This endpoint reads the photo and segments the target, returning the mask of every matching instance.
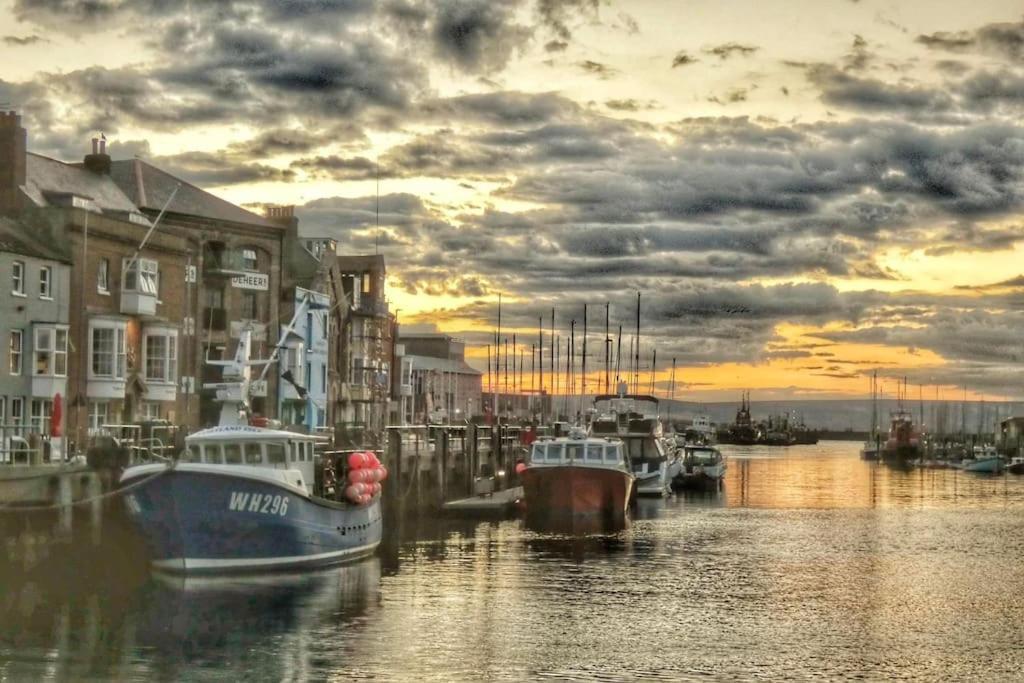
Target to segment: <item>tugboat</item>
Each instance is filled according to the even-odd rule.
[[[128,467],[120,477],[127,511],[147,543],[155,569],[176,573],[251,572],[300,568],[344,562],[372,554],[382,539],[381,482],[387,475],[371,453],[352,453],[346,459],[322,458],[313,453],[319,437],[271,428],[265,418],[251,418],[249,407],[250,366],[273,363],[277,353],[268,361],[250,361],[251,330],[244,330],[241,335],[234,360],[210,362],[223,367],[223,382],[203,387],[216,390],[221,405],[220,424],[187,437],[185,455],[181,460]],[[308,301],[298,309],[286,335],[309,305]]]
[[[737,411],[734,423],[719,431],[718,438],[718,443],[740,445],[754,445],[758,440],[758,433],[751,416],[749,392],[744,392],[741,398],[741,406]]]
[[[532,527],[583,529],[623,525],[635,481],[627,462],[622,442],[617,439],[587,437],[583,430],[573,428],[568,436],[536,441],[532,445],[528,464],[519,471],[523,486],[527,523]]]
[[[626,383],[620,383],[617,395],[596,395],[594,402],[596,415],[591,423],[591,435],[599,438],[616,437],[623,441],[635,481],[636,495],[663,496],[668,494],[672,480],[679,473],[681,465],[674,448],[666,448],[661,421],[657,415],[658,398],[647,395],[626,395]]]
[[[913,422],[912,416],[910,412],[899,408],[891,414],[891,423],[888,437],[883,446],[881,453],[883,461],[888,464],[899,467],[908,467],[921,458],[922,452],[920,435]]]
[[[680,473],[673,480],[673,488],[684,488],[719,487],[723,481],[727,467],[727,461],[725,457],[717,448],[707,445],[685,445],[683,449],[684,454]]]

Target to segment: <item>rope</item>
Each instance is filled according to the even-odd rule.
[[[106,499],[123,495],[166,474],[174,469],[174,463],[170,462],[166,467],[127,486],[112,490],[92,497],[66,503],[56,503],[44,505],[20,506],[13,503],[0,504],[0,513],[7,512],[19,513],[23,512],[52,510],[83,505]]]

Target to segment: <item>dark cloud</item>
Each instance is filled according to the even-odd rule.
[[[730,42],[707,48],[702,51],[723,60],[736,56],[740,56],[744,57],[752,55],[760,49],[758,46],[746,45],[734,42]]]
[[[288,169],[281,169],[263,164],[239,162],[223,155],[203,152],[186,152],[168,156],[153,157],[152,162],[167,171],[197,185],[220,186],[266,181],[279,182],[291,182],[294,178],[294,173]]]
[[[925,87],[915,87],[904,84],[892,85],[876,79],[856,77],[830,66],[820,65],[808,70],[808,78],[821,92],[822,100],[830,105],[868,112],[891,112],[895,111],[912,112],[941,113],[950,111],[954,105],[952,97],[942,90]]]
[[[675,68],[689,65],[695,63],[699,60],[691,56],[685,51],[679,51],[673,58],[671,65],[672,68]]]
[[[657,108],[657,103],[650,101],[646,102],[631,98],[615,99],[605,100],[604,105],[608,108],[617,111],[626,111],[635,112]]]
[[[1018,62],[1024,57],[1024,21],[1015,23],[992,23],[973,30],[964,30],[952,32],[944,31],[919,35],[915,41],[932,49],[956,52],[978,51]]]
[[[516,23],[514,16],[517,3],[495,3],[488,0],[449,0],[438,5],[432,31],[432,35],[438,55],[470,72],[493,72],[504,67],[515,51],[521,51],[532,32],[528,27]]]
[[[2,40],[6,44],[12,46],[25,46],[40,43],[50,42],[47,39],[35,34],[24,36],[17,36],[11,35],[3,36]]]
[[[618,70],[606,64],[590,60],[585,60],[577,63],[577,66],[584,72],[595,75],[604,80],[606,80],[618,74]]]
[[[570,24],[581,18],[585,20],[594,21],[598,20],[599,0],[538,0],[536,10],[542,23],[550,29],[561,41],[568,41],[573,37]]]
[[[569,43],[565,41],[557,40],[551,40],[545,44],[545,51],[551,53],[557,52],[561,52],[565,51],[568,47]]]

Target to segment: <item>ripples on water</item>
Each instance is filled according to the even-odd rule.
[[[857,444],[828,443],[789,449],[732,448],[724,490],[640,502],[629,528],[616,534],[577,537],[529,531],[519,522],[410,524],[377,559],[313,574],[247,579],[190,580],[123,577],[115,565],[68,573],[58,583],[29,575],[5,580],[0,615],[0,680],[73,679],[201,680],[242,679],[515,680],[899,679],[1019,679],[1024,661],[1024,477],[994,477],[942,470],[899,472],[857,459]],[[74,557],[48,559],[74,567]]]

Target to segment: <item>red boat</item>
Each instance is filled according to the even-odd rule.
[[[535,442],[532,446],[529,463],[521,472],[528,525],[548,528],[571,529],[594,529],[595,525],[620,526],[625,522],[627,507],[632,493],[634,478],[626,461],[622,442],[616,439],[588,438],[580,432],[565,437]]]

